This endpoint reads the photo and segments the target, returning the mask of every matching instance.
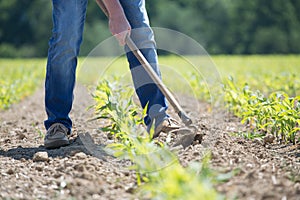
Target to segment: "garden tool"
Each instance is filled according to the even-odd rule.
[[[194,140],[197,134],[196,131],[198,130],[192,125],[192,121],[191,119],[184,111],[173,95],[163,83],[162,81],[153,69],[142,53],[138,48],[129,35],[127,35],[125,40],[126,44],[136,57],[154,82],[172,106],[179,117],[186,127],[187,128],[182,128],[178,130],[176,130],[176,134],[181,136],[177,142],[175,143],[176,147],[177,145],[181,145],[185,148],[186,147],[193,143]],[[101,9],[108,18],[109,18],[109,14],[107,9],[105,5],[102,1],[103,0],[96,0],[96,2]],[[181,142],[181,141],[183,141],[182,145]]]

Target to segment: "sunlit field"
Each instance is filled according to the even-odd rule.
[[[161,56],[159,59],[163,79],[165,83],[171,90],[188,93],[192,92],[195,93],[195,86],[199,90],[205,90],[210,89],[201,81],[209,79],[211,75],[214,80],[219,82],[217,84],[227,81],[228,77],[232,77],[235,83],[240,86],[247,84],[253,89],[257,89],[266,94],[276,91],[283,91],[292,96],[299,96],[300,80],[297,75],[300,71],[300,56],[291,55],[289,56],[223,56],[203,57],[197,57]],[[0,93],[0,109],[6,108],[30,94],[37,88],[43,87],[43,81],[45,74],[46,59],[0,59],[0,65],[1,70],[0,77],[1,88]],[[125,56],[118,58],[80,58],[77,72],[78,80],[86,84],[95,84],[100,80],[107,76],[121,76],[126,83],[131,83],[129,67]],[[198,98],[203,99],[199,95]],[[198,95],[202,94],[200,91]]]
[[[0,59],[0,110],[8,108],[10,105],[19,101],[31,94],[38,88],[41,88],[45,70],[45,66],[46,60],[44,59]]]

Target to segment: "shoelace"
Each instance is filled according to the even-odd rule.
[[[52,126],[51,126],[49,130],[48,131],[49,135],[51,135],[51,136],[55,134],[57,131],[66,132],[67,132],[65,127],[63,126],[65,125],[60,124],[56,124]]]
[[[176,121],[176,120],[172,118],[168,118],[167,120],[170,126],[173,124],[178,125],[180,124]]]

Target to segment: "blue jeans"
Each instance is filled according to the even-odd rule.
[[[72,124],[69,114],[72,108],[73,98],[73,92],[75,84],[76,75],[77,57],[79,53],[83,33],[87,4],[88,0],[52,0],[53,6],[53,25],[52,36],[49,42],[48,58],[45,85],[45,101],[46,111],[48,118],[44,123],[47,130],[54,123],[63,123],[71,132]],[[148,104],[147,115],[144,120],[149,130],[155,120],[156,126],[169,116],[166,113],[167,108],[166,99],[151,79],[135,57],[125,45],[125,49],[129,64],[135,88],[141,104],[143,108]],[[132,27],[132,38],[156,72],[160,77],[160,72],[158,66],[156,47],[152,30],[150,27],[144,0],[120,0],[127,18]]]

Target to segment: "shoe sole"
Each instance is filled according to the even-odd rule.
[[[163,129],[153,135],[153,138],[155,138],[159,136],[161,132],[168,133],[172,132],[176,133],[177,132],[175,131],[180,129],[180,127],[167,127],[169,128],[164,127]]]
[[[65,140],[55,140],[57,141],[50,142],[46,144],[45,142],[44,146],[48,149],[53,149],[58,148],[69,145],[69,141]]]

